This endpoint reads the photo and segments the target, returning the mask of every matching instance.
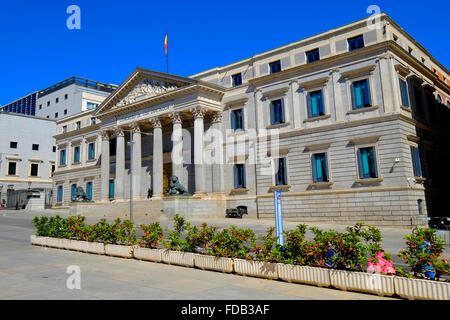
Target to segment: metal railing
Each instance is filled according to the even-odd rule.
[[[40,98],[51,93],[73,84],[83,87],[90,88],[101,91],[111,93],[118,87],[115,85],[102,83],[74,76],[57,83],[49,87],[39,91],[38,96]]]

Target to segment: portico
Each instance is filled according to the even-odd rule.
[[[132,182],[133,200],[144,200],[149,186],[153,192],[152,202],[164,199],[167,191],[163,187],[166,179],[171,179],[164,170],[165,164],[170,165],[172,175],[178,177],[181,184],[193,194],[193,199],[209,199],[224,195],[222,167],[220,163],[205,164],[206,153],[204,140],[205,128],[219,130],[221,125],[221,98],[223,94],[222,88],[210,84],[144,70],[137,70],[98,109],[95,116],[102,121],[101,130],[102,143],[101,162],[101,202],[108,203],[112,198],[110,181],[114,179],[114,192],[113,199],[117,202],[125,202],[131,198],[127,187]],[[128,146],[131,134],[133,142],[133,154],[129,155]],[[111,150],[111,140],[115,140],[115,150]],[[206,177],[214,175],[214,179],[209,179],[207,186]],[[204,171],[210,170],[209,175]]]

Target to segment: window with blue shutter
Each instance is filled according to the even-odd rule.
[[[60,153],[60,165],[66,165],[66,150],[61,150]]]
[[[370,147],[366,148],[362,148],[358,149],[358,160],[359,174],[361,179],[374,178],[378,178],[377,167],[376,163],[375,148],[373,147]]]
[[[349,51],[352,51],[357,49],[365,47],[364,46],[364,40],[363,35],[361,35],[356,37],[350,38],[348,40]]]
[[[235,189],[242,189],[246,188],[245,168],[245,165],[243,164],[235,164],[234,169],[234,183]]]
[[[80,147],[78,146],[76,147],[74,147],[74,163],[76,163],[80,162]]]
[[[115,189],[114,186],[114,181],[112,178],[109,183],[109,197],[110,199],[114,199],[115,190],[113,189]]]
[[[420,157],[419,150],[417,147],[411,146],[411,152],[413,167],[414,176],[417,177],[421,177],[422,175]]]
[[[72,184],[71,189],[71,197],[72,201],[76,201],[76,194],[77,188],[77,184]]]
[[[272,125],[281,124],[285,122],[284,112],[283,101],[282,99],[277,99],[279,100],[275,100],[270,103],[271,123]]]
[[[307,62],[307,63],[311,63],[317,61],[321,60],[320,59],[319,49],[313,49],[315,50],[308,51],[306,52]]]
[[[86,185],[86,195],[89,200],[92,200],[92,184],[93,186],[92,182],[88,182]]]
[[[313,154],[312,157],[312,163],[313,181],[316,182],[328,182],[329,180],[328,168],[327,163],[327,158],[326,153],[321,153],[317,154]]]
[[[352,84],[353,89],[352,91],[353,99],[353,103],[354,109],[357,109],[371,106],[371,102],[369,84],[367,79],[364,80],[358,81],[357,81]]]
[[[231,113],[231,127],[233,131],[244,130],[243,119],[243,109],[236,109],[238,110],[233,110]]]
[[[286,158],[275,159],[275,183],[278,187],[280,185],[284,186],[288,184],[287,177],[287,171]]]
[[[401,96],[402,105],[409,108],[410,104],[409,105],[409,100],[408,89],[406,81],[399,79]]]
[[[95,143],[90,143],[88,149],[88,160],[94,160],[95,158]]]
[[[61,184],[59,187],[58,185],[57,194],[57,202],[60,203],[63,201],[63,187]]]
[[[323,95],[322,90],[311,92],[309,94],[308,111],[308,115],[310,118],[313,117],[321,116],[325,114],[324,112]]]

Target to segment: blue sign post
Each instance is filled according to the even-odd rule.
[[[276,225],[276,231],[278,238],[278,244],[282,246],[284,245],[283,228],[282,211],[281,196],[281,192],[276,190],[275,195],[275,205]]]

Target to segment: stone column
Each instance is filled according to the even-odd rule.
[[[132,166],[131,179],[130,183],[132,183],[133,189],[133,199],[141,199],[141,176],[142,158],[141,135],[141,131],[139,125],[136,123],[134,123],[130,126],[133,133],[133,154],[131,155],[132,159]]]
[[[205,188],[203,159],[204,135],[204,121],[205,109],[201,107],[195,107],[190,110],[194,116],[194,154],[195,176],[195,192],[194,196],[200,197],[206,195]]]
[[[125,139],[124,132],[121,128],[117,128],[115,133],[116,133],[117,146],[116,147],[116,162],[115,195],[115,199],[120,200],[125,199],[124,186],[125,164]]]
[[[223,164],[224,160],[223,153],[223,142],[222,119],[222,112],[218,112],[214,114],[212,121],[213,125],[213,140],[214,138],[213,147],[213,153],[212,157],[213,161],[212,165],[213,167],[213,192],[216,197],[225,197],[224,189]]]
[[[182,121],[179,112],[174,112],[169,115],[172,120],[173,125],[173,129],[172,138],[173,146],[171,158],[172,162],[172,175],[178,177],[180,182],[183,186],[187,187],[184,180],[183,167],[183,144],[182,125]]]
[[[150,119],[150,121],[153,127],[153,173],[152,182],[153,198],[159,199],[163,197],[163,148],[162,127],[160,119],[157,117]]]
[[[104,131],[101,134],[102,142],[101,165],[101,201],[109,201],[109,191],[110,169],[110,138],[108,132]]]

